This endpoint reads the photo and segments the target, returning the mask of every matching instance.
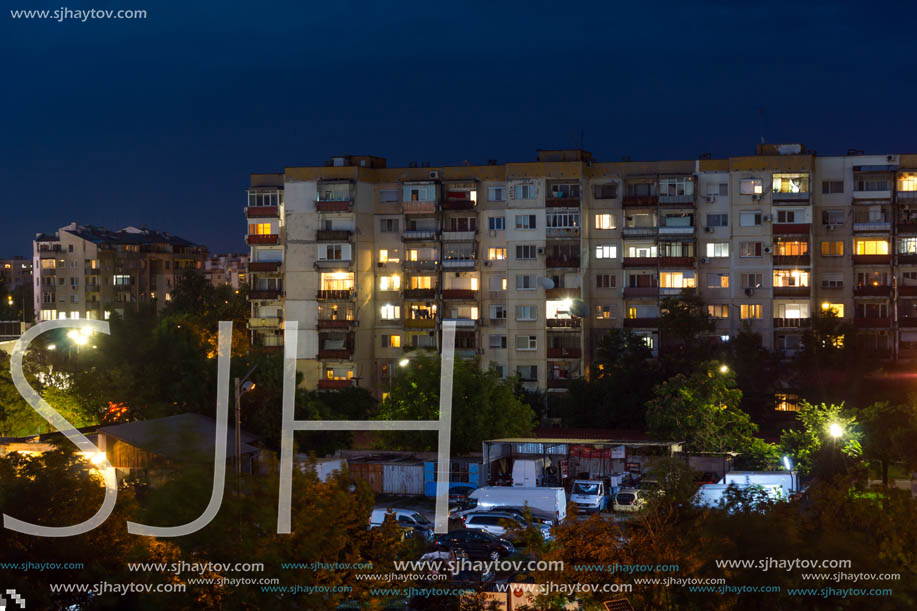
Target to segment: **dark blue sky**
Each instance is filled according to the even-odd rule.
[[[616,3],[264,2],[204,3],[9,0],[0,15],[0,55],[4,85],[0,105],[0,196],[4,213],[0,225],[0,256],[29,253],[34,232],[52,230],[72,220],[114,227],[142,223],[209,245],[213,251],[244,250],[242,207],[248,172],[322,163],[333,153],[367,153],[387,157],[391,166],[414,160],[447,163],[533,160],[535,148],[573,146],[579,129],[585,131],[585,145],[599,160],[693,158],[706,150],[717,156],[752,153],[759,136],[759,107],[765,107],[767,141],[800,141],[822,154],[838,154],[853,146],[871,152],[914,152],[917,51],[914,8],[865,3],[767,2],[757,8],[734,2]],[[147,9],[146,20],[13,20],[8,9],[61,8]]]

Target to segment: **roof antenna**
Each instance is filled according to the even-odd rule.
[[[584,150],[584,132],[583,128],[580,128],[580,144],[579,148]]]
[[[763,144],[765,143],[764,130],[765,110],[764,107],[760,107],[759,112],[759,121],[760,139],[760,143]]]

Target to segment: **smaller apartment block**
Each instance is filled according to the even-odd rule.
[[[910,359],[917,355],[917,156],[892,154],[816,157],[800,145],[759,145],[755,155],[717,159],[600,163],[582,150],[539,151],[536,162],[499,165],[389,168],[381,157],[334,156],[325,166],[288,168],[282,173],[252,175],[247,205],[253,340],[258,346],[280,346],[283,319],[299,321],[298,365],[307,386],[330,390],[358,383],[382,396],[403,360],[417,350],[438,350],[443,320],[457,321],[457,354],[521,379],[528,388],[563,393],[571,379],[584,375],[593,360],[597,341],[609,328],[628,328],[657,350],[660,300],[688,291],[702,296],[724,342],[746,325],[761,334],[767,346],[791,356],[797,350],[815,309],[830,309],[857,326],[862,347],[881,358]],[[574,300],[582,300],[587,308],[574,315]]]
[[[206,248],[172,235],[143,228],[128,227],[117,231],[72,223],[51,234],[37,234],[33,243],[33,262],[34,304],[37,321],[61,319],[108,319],[113,311],[122,316],[127,309],[135,309],[140,303],[154,303],[160,310],[170,300],[172,291],[184,269],[202,270],[208,254]]]

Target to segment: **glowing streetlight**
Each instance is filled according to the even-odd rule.
[[[829,425],[829,434],[833,439],[837,439],[841,437],[844,432],[843,428],[840,424],[835,422]]]
[[[47,349],[52,351],[56,349],[56,345],[54,344],[50,344],[46,347],[49,348]]]
[[[792,471],[792,465],[790,460],[788,456],[784,455],[783,458],[783,463],[787,471]]]
[[[725,374],[729,372],[729,367],[725,364],[724,364],[719,367],[719,372],[723,374]]]
[[[411,361],[407,358],[403,358],[398,363],[400,367],[406,367],[410,362]]]

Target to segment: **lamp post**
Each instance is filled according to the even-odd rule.
[[[237,488],[242,474],[241,451],[241,395],[255,388],[255,384],[247,380],[257,367],[257,365],[251,367],[248,371],[242,378],[236,377],[234,381],[235,397],[235,467],[237,479]]]

